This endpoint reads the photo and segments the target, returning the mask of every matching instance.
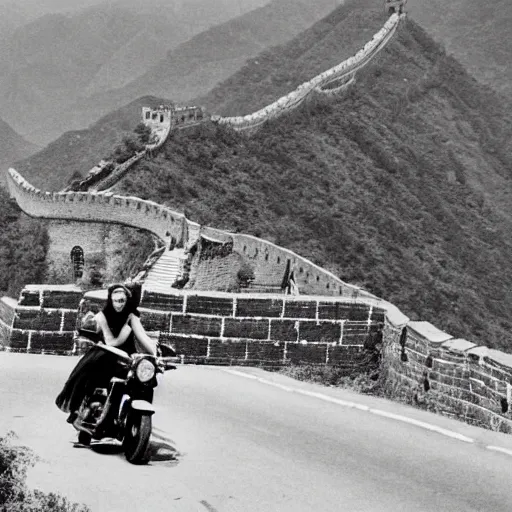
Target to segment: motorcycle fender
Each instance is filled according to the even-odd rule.
[[[153,414],[155,413],[155,409],[152,404],[144,400],[133,400],[131,403],[131,408],[136,411],[141,412],[148,414]]]

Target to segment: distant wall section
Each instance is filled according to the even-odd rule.
[[[44,192],[32,186],[14,170],[10,169],[8,175],[8,184],[11,196],[15,198],[21,209],[31,216],[50,219],[113,224],[119,224],[148,231],[167,243],[173,237],[180,242],[185,232],[184,225],[187,222],[184,215],[151,201],[143,200],[136,197],[119,196],[111,193],[87,192]]]
[[[295,90],[280,98],[271,104],[249,115],[229,117],[212,116],[212,121],[229,126],[237,131],[251,132],[256,130],[265,123],[295,109],[314,94],[327,95],[339,94],[354,82],[354,74],[368,64],[387,44],[392,38],[404,14],[393,12],[382,28],[373,37],[368,43],[352,57],[314,77],[310,80],[299,85]],[[341,82],[334,87],[329,85],[337,82]]]

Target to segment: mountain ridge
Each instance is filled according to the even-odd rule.
[[[130,8],[124,7],[125,2],[103,3],[77,12],[67,13],[49,13],[18,28],[7,37],[0,38],[0,66],[5,71],[0,77],[0,108],[3,117],[15,130],[26,138],[39,143],[47,143],[71,127],[81,129],[100,117],[90,117],[88,110],[75,116],[70,112],[75,102],[85,95],[123,84],[142,73],[170,49],[206,28],[215,20],[220,22],[245,9],[263,3],[268,0],[218,0],[225,8],[215,12],[212,19],[212,1],[196,0],[193,5],[206,7],[204,17],[200,8],[193,19],[186,5],[179,2],[159,2],[160,10],[136,8],[135,4]],[[110,107],[104,114],[114,109]]]
[[[0,118],[0,185],[5,186],[5,179],[4,172],[16,161],[23,158],[26,158],[35,153],[39,148],[26,140],[13,130],[10,125]]]
[[[314,5],[305,0],[273,0],[266,5],[200,33],[171,51],[143,75],[121,88],[108,90],[102,93],[79,99],[72,107],[73,117],[77,119],[100,117],[113,108],[117,108],[143,95],[151,95],[170,98],[177,102],[190,102],[194,97],[205,93],[218,82],[228,77],[243,65],[247,59],[259,53],[262,48],[285,41],[327,14],[341,0],[321,0]]]
[[[433,0],[427,3],[420,0],[408,0],[408,8],[410,15],[429,31],[435,40],[443,44],[449,53],[453,54],[467,69],[474,77],[512,99],[512,65],[510,57],[512,53],[512,41],[509,36],[510,28],[512,24],[512,4],[507,0],[497,0],[488,4],[477,0],[454,0],[447,2],[440,0]]]
[[[510,323],[506,305],[512,301],[512,218],[506,208],[512,193],[511,156],[512,120],[496,94],[470,77],[461,65],[442,50],[413,20],[406,21],[381,54],[357,75],[356,84],[345,95],[334,99],[315,99],[266,126],[250,139],[223,127],[205,124],[189,133],[173,133],[157,158],[139,163],[113,191],[156,201],[184,213],[191,220],[225,230],[253,234],[292,250],[340,276],[346,282],[356,284],[394,304],[413,319],[428,320],[453,335],[510,351]],[[304,46],[307,57],[321,54],[328,39],[320,38],[316,45]],[[345,23],[333,23],[329,35],[345,40]],[[250,102],[253,92],[241,81],[238,93]],[[289,52],[301,47],[296,40],[290,42]],[[232,81],[226,97],[237,89]],[[302,63],[300,50],[295,62]],[[273,92],[270,78],[268,95]]]

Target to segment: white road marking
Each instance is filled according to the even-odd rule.
[[[350,401],[335,398],[325,394],[291,387],[276,383],[266,379],[235,370],[221,368],[222,371],[253,380],[290,392],[312,397],[328,402],[347,407],[371,413],[380,416],[399,421],[429,430],[466,443],[475,443],[474,439],[444,428],[438,426],[401,415],[377,409],[371,408],[365,405]],[[497,450],[512,455],[512,451],[489,446],[486,448]]]
[[[485,447],[487,448],[486,449],[506,454],[512,456],[512,450],[507,449],[495,446],[489,445]]]
[[[413,425],[418,426],[425,429],[436,432],[449,437],[465,442],[470,443],[474,443],[474,439],[450,430],[425,422],[417,420],[404,416],[384,411],[377,409],[369,409],[371,413]]]

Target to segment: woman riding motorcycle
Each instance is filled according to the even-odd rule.
[[[136,352],[156,355],[156,347],[154,342],[147,334],[140,321],[140,314],[132,300],[132,294],[128,288],[121,284],[114,284],[108,288],[107,302],[103,310],[95,315],[96,332],[102,335],[104,343],[124,351],[130,355]],[[105,387],[113,376],[122,376],[117,374],[120,370],[115,355],[93,346],[86,353],[77,364],[71,373],[56,401],[56,405],[64,412],[69,413],[68,422],[73,423],[77,416],[77,412],[84,398],[91,395],[97,387]]]

